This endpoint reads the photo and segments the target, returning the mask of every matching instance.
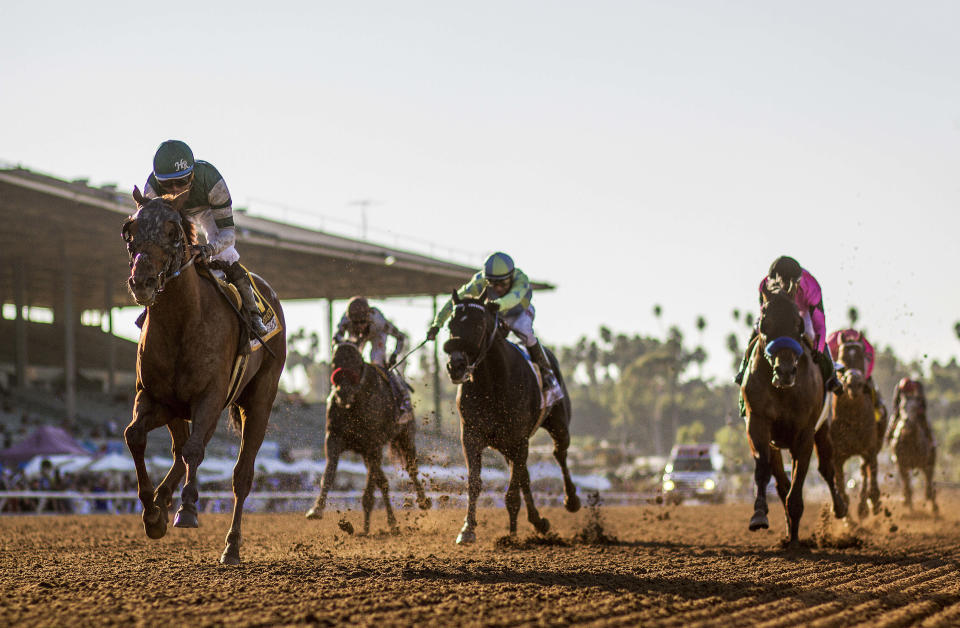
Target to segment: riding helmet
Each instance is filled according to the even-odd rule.
[[[922,385],[918,382],[908,377],[904,377],[899,381],[897,388],[901,393],[910,394],[922,391]]]
[[[506,280],[513,277],[515,267],[512,258],[508,255],[502,252],[495,252],[486,259],[484,263],[484,278],[489,282]]]
[[[779,256],[771,265],[768,274],[769,277],[774,278],[778,276],[789,282],[798,281],[801,277],[802,273],[802,269],[799,263],[791,257],[787,256]]]
[[[351,322],[358,323],[363,323],[367,322],[369,318],[370,308],[367,298],[356,296],[351,298],[347,306],[347,317]]]
[[[164,181],[186,177],[192,173],[195,163],[193,152],[186,143],[178,140],[167,140],[162,143],[157,150],[153,162],[153,172],[158,181]]]

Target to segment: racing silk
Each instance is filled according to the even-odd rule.
[[[846,342],[858,342],[862,344],[864,349],[865,367],[865,376],[870,379],[874,365],[874,358],[875,354],[874,349],[863,334],[857,330],[853,329],[845,329],[832,332],[828,337],[827,344],[830,347],[831,353],[835,358],[839,356],[839,346]]]
[[[236,237],[232,209],[232,199],[223,178],[213,165],[205,161],[197,160],[193,172],[193,179],[183,211],[188,220],[199,229],[211,250],[211,258],[231,264],[239,260],[239,255],[235,248]],[[144,192],[146,198],[156,198],[161,194],[159,184],[152,172],[148,177]]]
[[[822,353],[826,345],[826,334],[825,317],[820,286],[814,277],[804,269],[801,274],[795,297],[795,302],[809,331],[814,337],[814,344],[818,351]],[[759,289],[762,293],[768,279],[765,275],[760,284]]]
[[[370,362],[382,367],[386,367],[386,342],[388,336],[393,336],[396,341],[396,346],[392,355],[397,356],[403,349],[406,338],[405,334],[388,321],[376,307],[370,307],[369,323],[365,330],[358,334],[352,332],[349,318],[344,314],[339,322],[337,331],[334,336],[334,342],[338,343],[346,340],[355,344],[362,353],[367,341],[371,344]]]
[[[532,298],[532,289],[528,278],[520,269],[515,268],[511,289],[499,299],[489,299],[500,306],[500,314],[505,318],[515,317],[530,309]],[[458,298],[468,297],[479,298],[487,284],[484,275],[483,271],[479,271],[465,284],[457,290]],[[454,304],[451,297],[438,312],[433,322],[433,326],[442,327],[453,312]]]

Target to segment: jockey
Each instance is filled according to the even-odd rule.
[[[893,404],[894,405],[895,419],[891,422],[885,439],[890,440],[894,433],[900,418],[900,401],[904,398],[915,398],[921,403],[921,419],[920,424],[930,442],[933,442],[933,434],[926,415],[926,400],[922,382],[908,377],[903,377],[898,383],[895,389]]]
[[[191,223],[202,231],[206,243],[191,246],[191,253],[200,256],[203,261],[220,261],[226,266],[225,273],[227,279],[236,286],[253,329],[262,337],[268,333],[259,313],[253,287],[246,271],[239,263],[239,255],[235,247],[236,240],[231,197],[223,178],[213,165],[205,161],[195,160],[192,151],[186,143],[178,140],[167,140],[160,145],[153,159],[153,170],[148,177],[143,195],[148,199],[171,195],[173,207],[181,212]]]
[[[804,334],[812,344],[814,360],[821,369],[826,390],[837,394],[842,390],[842,386],[836,376],[834,361],[826,346],[826,334],[825,317],[820,286],[816,279],[793,258],[786,256],[780,256],[772,263],[767,275],[761,280],[760,287],[761,295],[768,281],[780,281],[794,298],[804,324]],[[749,361],[753,343],[760,333],[755,326],[739,370],[734,381],[741,385]]]
[[[485,260],[483,269],[457,290],[459,296],[479,297],[486,289],[487,300],[499,304],[502,321],[525,345],[533,361],[539,366],[542,376],[544,393],[550,398],[562,398],[562,391],[546,355],[533,330],[535,309],[531,303],[533,292],[528,278],[522,270],[516,268],[511,257],[503,252],[495,252]],[[453,312],[454,306],[453,300],[449,299],[438,312],[427,334],[427,340],[435,340],[440,329]]]
[[[370,362],[388,371],[396,364],[398,356],[403,349],[406,339],[406,335],[386,319],[379,309],[370,306],[366,298],[357,296],[350,299],[346,311],[339,322],[337,330],[333,338],[334,343],[349,342],[355,345],[362,352],[367,342],[371,344]],[[405,423],[413,418],[413,410],[409,389],[398,372],[389,380],[400,401],[400,423]],[[392,336],[395,340],[394,350],[388,360],[386,356],[386,344],[388,336]]]
[[[870,388],[875,412],[878,418],[882,416],[882,401],[880,392],[872,376],[875,359],[874,349],[863,333],[851,328],[831,332],[827,339],[827,345],[830,349],[831,355],[839,357],[840,346],[849,343],[859,343],[863,348],[865,367],[864,375]]]

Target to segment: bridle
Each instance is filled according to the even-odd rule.
[[[479,349],[478,353],[474,361],[466,366],[463,381],[473,381],[473,376],[474,372],[492,347],[499,327],[499,312],[495,313],[491,332],[488,337],[487,331],[488,319],[486,307],[478,303],[460,303],[455,306],[454,313],[464,308],[473,308],[481,310],[484,314],[483,321],[484,326],[482,336],[485,341]]]
[[[192,254],[187,261],[182,263],[173,271],[173,267],[177,260],[182,260],[186,252],[186,235],[182,221],[177,221],[178,233],[175,243],[164,243],[163,248],[173,247],[173,253],[169,255],[166,263],[156,276],[157,286],[156,294],[160,294],[164,289],[167,282],[176,279],[187,269],[194,264],[198,256]],[[130,257],[130,263],[131,269],[137,257],[146,255],[142,253],[135,253],[132,241],[127,244]]]

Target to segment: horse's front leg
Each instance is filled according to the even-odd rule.
[[[517,532],[517,520],[521,504],[520,485],[520,479],[517,471],[519,464],[512,460],[509,461],[510,471],[510,477],[508,487],[505,496],[505,506],[508,512],[509,524],[509,534],[514,537]]]
[[[138,496],[143,507],[142,519],[147,537],[157,540],[165,535],[167,527],[167,512],[156,503],[153,485],[148,473],[145,462],[145,452],[147,441],[147,435],[150,431],[171,421],[173,417],[167,407],[154,401],[147,392],[141,389],[137,393],[131,422],[124,431],[124,439],[135,463],[138,485]]]
[[[904,503],[908,509],[912,511],[912,489],[911,485],[910,472],[905,465],[898,463],[898,469],[903,489],[904,499]]]
[[[382,455],[379,448],[376,453],[372,458],[373,464],[373,477],[376,484],[379,488],[381,492],[387,517],[387,522],[392,534],[398,534],[400,531],[390,500],[389,493],[389,483],[387,478],[382,469]]]
[[[755,486],[756,492],[755,511],[749,522],[749,529],[753,531],[770,528],[767,514],[769,508],[767,504],[766,489],[771,477],[771,451],[769,427],[762,421],[756,420],[751,416],[748,420],[748,438],[753,454],[755,465]]]
[[[183,447],[183,452],[182,456],[187,468],[186,481],[181,492],[181,504],[174,518],[174,527],[193,528],[199,527],[197,502],[199,498],[198,485],[198,468],[204,458],[205,446],[214,433],[221,409],[219,395],[207,395],[194,408],[191,416],[192,420],[192,430]]]
[[[456,544],[470,544],[476,541],[475,529],[477,525],[476,514],[476,507],[481,488],[481,455],[484,446],[480,439],[472,435],[467,434],[465,428],[462,427],[462,443],[465,460],[468,470],[468,506],[464,524],[456,540]]]
[[[361,499],[361,503],[363,510],[363,526],[362,535],[369,535],[370,519],[375,499],[374,493],[375,487],[375,472],[369,456],[364,456],[364,461],[367,467],[366,484]]]
[[[880,514],[881,496],[879,487],[877,455],[875,451],[869,458],[869,460],[865,465],[869,474],[869,484],[870,486],[868,496],[872,507],[872,511],[874,515]]]
[[[790,450],[793,459],[792,472],[792,483],[787,499],[787,531],[789,538],[789,546],[794,549],[799,547],[799,524],[804,510],[803,489],[814,445],[813,438],[807,437],[800,444]],[[832,467],[832,459],[830,463]]]
[[[826,483],[831,493],[835,518],[844,518],[848,512],[846,497],[838,488],[836,477],[836,471],[834,463],[834,451],[829,422],[825,422],[814,435],[814,444],[818,458],[818,471]]]
[[[931,504],[933,515],[939,515],[939,509],[936,500],[936,492],[934,482],[934,461],[931,460],[924,468],[924,472],[926,483],[926,498]]]
[[[326,437],[324,446],[326,459],[326,465],[323,473],[321,482],[320,493],[314,504],[308,511],[305,516],[309,519],[320,519],[322,518],[328,493],[334,483],[340,455],[344,448],[342,440],[332,435],[328,432]]]
[[[527,444],[525,441],[524,446],[523,456],[515,465],[516,472],[519,476],[520,487],[523,495],[527,510],[528,520],[540,534],[546,534],[550,528],[550,523],[548,519],[540,515],[535,504],[530,485],[529,473],[526,465],[527,451]]]
[[[173,462],[165,477],[155,492],[154,502],[160,508],[168,510],[172,504],[172,494],[183,478],[186,468],[182,458],[182,448],[190,433],[189,426],[185,420],[179,419],[173,419],[167,425],[171,438],[171,450]]]

